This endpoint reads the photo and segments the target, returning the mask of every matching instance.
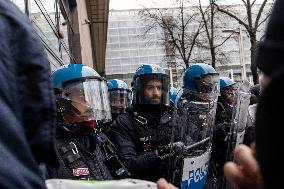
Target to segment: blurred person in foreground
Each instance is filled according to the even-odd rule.
[[[224,167],[224,171],[227,179],[236,185],[240,189],[252,188],[256,189],[260,188],[269,189],[276,188],[282,185],[282,177],[280,174],[276,174],[277,170],[283,170],[282,158],[283,150],[282,132],[279,132],[279,123],[283,123],[283,112],[284,103],[282,94],[278,92],[283,88],[284,74],[284,55],[283,57],[284,49],[284,1],[280,0],[275,1],[271,16],[268,23],[264,40],[259,43],[257,55],[257,64],[259,68],[263,73],[262,83],[266,82],[267,86],[262,90],[256,114],[255,131],[256,129],[256,150],[242,145],[235,149],[235,156],[238,163],[228,162]]]
[[[0,91],[0,136],[0,163],[0,188],[42,189],[46,188],[42,174],[40,171],[38,164],[45,162],[52,164],[54,159],[53,142],[54,130],[56,122],[56,118],[55,103],[50,78],[50,68],[46,53],[41,41],[32,26],[28,18],[10,1],[0,1],[0,84],[1,82]]]

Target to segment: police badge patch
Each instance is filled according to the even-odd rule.
[[[73,175],[77,177],[80,176],[85,176],[90,174],[89,171],[89,169],[87,168],[75,168],[77,169],[73,169]]]

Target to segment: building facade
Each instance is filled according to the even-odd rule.
[[[108,15],[108,0],[10,0],[14,3],[29,17],[46,50],[52,71],[62,65],[70,63],[82,63],[96,69],[100,74],[104,75],[105,72],[104,67],[106,40],[106,35]]]
[[[139,24],[140,19],[138,15],[138,10],[116,11],[110,10],[109,16],[108,31],[108,35],[106,57],[106,72],[107,78],[111,79],[115,78],[119,78],[123,79],[129,84],[132,77],[134,73],[138,66],[146,63],[157,64],[162,65],[164,68],[166,65],[163,60],[165,55],[164,51],[164,47],[159,45],[155,43],[149,44],[149,39],[142,37],[144,30],[144,26]],[[154,32],[150,34],[151,40],[156,40],[159,36],[161,32]]]
[[[169,67],[169,63],[166,58],[167,53],[164,45],[160,43],[156,43],[163,37],[164,33],[161,29],[153,30],[146,37],[143,37],[147,23],[144,22],[138,14],[140,10],[110,10],[109,15],[108,35],[106,57],[106,74],[108,79],[118,78],[123,79],[129,84],[131,81],[133,74],[139,65],[146,63],[153,64],[158,64],[168,70],[172,69],[173,77],[175,81],[175,86],[180,86],[182,74],[185,67],[180,58],[175,58],[176,65],[173,69]],[[236,80],[241,80],[242,75],[242,67],[240,63],[242,57],[246,68],[246,75],[248,80],[252,80],[250,68],[250,41],[244,29],[242,27],[241,30],[242,44],[240,44],[239,35],[240,24],[232,18],[219,14],[215,22],[216,27],[215,34],[220,36],[215,41],[216,44],[220,44],[224,38],[231,36],[223,45],[217,48],[218,51],[225,55],[222,61],[221,58],[216,62],[216,69],[220,74],[220,75],[232,77]],[[210,64],[210,52],[208,49],[194,48],[191,58],[196,60],[200,58],[206,61],[204,62]],[[240,16],[240,18],[245,18],[245,8],[239,5],[231,6],[232,11],[237,12]],[[191,22],[189,28],[196,28],[199,24],[196,22]],[[263,15],[266,15],[270,9],[269,4],[264,10]],[[259,38],[262,34],[265,24],[263,24],[259,31]],[[196,11],[196,7],[189,7],[185,10],[192,11]],[[240,49],[243,49],[243,53],[240,55]],[[206,37],[203,35],[199,35],[199,38]]]

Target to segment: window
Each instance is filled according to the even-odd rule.
[[[109,43],[118,43],[119,42],[119,38],[116,36],[112,36],[110,37],[109,38]]]
[[[131,39],[130,42],[128,45],[129,48],[136,48],[134,49],[138,48],[138,43],[134,42],[136,43],[131,43]]]
[[[118,35],[118,33],[117,29],[108,29],[108,30],[109,33],[107,34],[112,35]]]
[[[130,57],[134,57],[138,56],[139,52],[138,54],[138,50],[129,50],[129,53]]]
[[[136,34],[136,28],[128,28],[128,34]]]
[[[121,36],[119,37],[120,43],[127,43],[128,41],[128,37],[126,36]]]
[[[119,21],[118,24],[119,29],[120,28],[125,27],[127,27],[127,22],[125,21]]]
[[[120,48],[123,48],[126,49],[124,48],[128,49],[129,47],[128,48],[128,43],[120,43]]]
[[[120,57],[129,57],[129,51],[120,51]]]
[[[148,61],[148,57],[140,57],[140,63],[144,63],[142,64],[147,63],[150,61]]]
[[[128,38],[129,36],[129,41],[132,42],[136,42],[137,40],[137,36],[133,35],[129,35]]]
[[[119,34],[120,36],[123,35],[128,35],[128,30],[124,28],[120,28],[119,30]]]

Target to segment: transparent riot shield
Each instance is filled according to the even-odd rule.
[[[233,155],[233,151],[237,145],[241,144],[243,143],[246,125],[249,111],[250,95],[251,95],[249,91],[250,87],[250,86],[249,82],[245,81],[241,81],[243,82],[238,83],[238,90],[235,96],[235,100],[236,102],[232,112],[233,113],[230,131],[228,135],[228,146],[227,150],[226,161],[232,161],[234,160]],[[222,188],[227,188],[225,189],[234,188],[232,185],[227,182],[223,182],[223,184]]]
[[[248,118],[247,122],[249,122],[249,126],[254,126],[255,120],[255,116],[256,112],[257,104],[252,104],[254,105],[250,105],[248,108]]]
[[[211,139],[213,135],[213,129],[217,104],[217,96],[215,93],[209,95],[211,100],[204,101],[184,100],[180,102],[174,113],[172,123],[173,124],[172,149],[175,155],[171,161],[170,167],[173,167],[171,174],[172,178],[167,178],[176,185],[183,189],[190,188],[194,188],[199,189],[203,188],[206,183],[211,149]]]
[[[238,91],[235,97],[236,99],[236,104],[233,109],[232,123],[233,123],[232,127],[230,132],[232,137],[230,139],[229,144],[231,144],[231,150],[229,147],[230,152],[238,145],[242,143],[244,138],[245,130],[248,116],[248,112],[250,100],[250,91],[249,93],[250,86],[249,82],[245,81],[241,81],[243,82],[240,82],[238,87]],[[233,158],[229,158],[230,161]]]

